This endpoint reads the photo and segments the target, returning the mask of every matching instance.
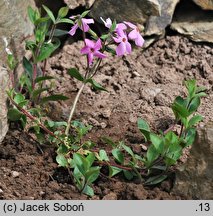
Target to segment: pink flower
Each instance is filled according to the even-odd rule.
[[[105,26],[106,27],[110,29],[112,25],[112,20],[109,18],[106,19],[106,22],[101,16],[100,18],[104,24]]]
[[[138,27],[135,25],[129,22],[123,22],[130,27],[132,29],[134,29],[128,34],[128,38],[134,41],[137,46],[142,47],[144,43],[144,40],[139,31]]]
[[[75,34],[77,29],[80,28],[82,31],[87,32],[89,29],[89,25],[87,25],[95,22],[93,21],[95,20],[91,19],[82,18],[80,21],[80,22],[81,23],[79,28],[79,21],[74,25],[68,33],[72,36]]]
[[[118,23],[116,26],[116,31],[121,31],[122,30],[123,31],[127,29],[127,26],[123,23]]]
[[[131,45],[128,41],[127,35],[126,34],[123,30],[123,27],[125,26],[119,26],[121,27],[117,28],[117,37],[113,37],[114,41],[119,44],[116,49],[116,52],[117,56],[121,56],[125,54],[125,53],[130,54],[131,52]]]
[[[83,54],[87,54],[88,56],[88,60],[90,65],[92,64],[94,56],[95,56],[99,58],[104,58],[107,56],[99,51],[101,48],[102,47],[101,40],[99,39],[95,42],[91,40],[87,39],[85,39],[85,42],[86,46],[81,49],[81,53]]]

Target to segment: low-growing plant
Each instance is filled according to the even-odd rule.
[[[148,170],[148,173],[151,177],[147,179],[146,184],[154,184],[158,183],[167,178],[166,172],[170,166],[174,165],[181,156],[184,148],[192,145],[195,139],[196,134],[196,130],[195,125],[203,119],[203,117],[199,115],[194,114],[197,110],[200,105],[201,96],[202,97],[206,95],[205,88],[201,87],[197,87],[195,80],[189,80],[184,82],[188,92],[186,99],[180,96],[176,97],[172,105],[172,109],[175,116],[175,124],[165,132],[161,132],[159,135],[152,132],[151,131],[147,122],[142,119],[138,119],[138,127],[143,135],[146,141],[150,143],[147,153],[145,157],[144,164]],[[172,128],[177,125],[180,125],[180,131],[172,131]],[[158,175],[152,174],[154,173],[159,173]]]
[[[200,105],[200,98],[205,95],[203,88],[198,88],[194,80],[186,81],[186,86],[188,90],[188,94],[187,98],[177,97],[172,106],[176,119],[176,124],[181,124],[180,133],[170,130],[158,135],[150,131],[148,124],[142,119],[138,119],[138,127],[142,133],[146,141],[150,143],[146,156],[135,154],[133,150],[122,141],[117,143],[107,138],[102,140],[111,145],[111,150],[107,151],[103,149],[96,148],[96,144],[89,140],[85,139],[85,135],[91,130],[92,126],[86,125],[79,121],[73,119],[78,101],[85,86],[89,84],[94,90],[107,91],[105,88],[95,81],[94,77],[98,73],[102,60],[107,57],[107,53],[114,55],[121,56],[132,53],[132,46],[128,40],[133,40],[136,46],[142,47],[144,42],[137,26],[129,22],[116,23],[108,18],[106,21],[101,18],[106,28],[106,32],[99,36],[90,28],[90,24],[94,23],[93,19],[84,18],[89,14],[89,10],[77,16],[71,16],[70,19],[66,18],[68,11],[67,7],[61,8],[56,18],[47,6],[42,6],[48,15],[42,17],[39,11],[29,7],[28,12],[29,17],[34,26],[34,40],[26,41],[26,49],[31,51],[32,59],[23,58],[23,66],[25,71],[20,78],[17,87],[12,76],[11,80],[13,85],[12,89],[8,91],[8,95],[11,102],[11,106],[8,112],[8,117],[10,121],[17,121],[21,122],[22,127],[29,131],[33,131],[36,136],[39,143],[44,144],[50,143],[57,148],[57,155],[56,160],[59,165],[67,169],[73,183],[80,192],[91,196],[95,195],[91,185],[100,175],[104,175],[101,171],[102,167],[108,167],[108,179],[119,173],[124,175],[129,180],[136,178],[146,184],[157,184],[166,178],[170,167],[175,164],[182,154],[182,150],[193,143],[195,135],[195,124],[202,120],[202,117],[198,115],[191,117]],[[82,83],[72,104],[67,122],[63,121],[56,122],[51,120],[47,117],[44,104],[50,101],[65,100],[68,98],[63,95],[48,95],[52,86],[47,86],[46,80],[51,80],[54,78],[48,75],[46,69],[47,60],[51,55],[60,45],[59,39],[55,37],[61,35],[65,32],[55,28],[60,23],[70,23],[73,25],[71,29],[68,33],[73,36],[79,28],[82,31],[84,43],[81,53],[86,56],[87,67],[85,72],[80,72],[75,68],[68,69],[68,74]],[[8,66],[11,72],[16,68],[16,61],[11,53],[8,56]]]

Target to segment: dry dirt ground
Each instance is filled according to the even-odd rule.
[[[175,119],[170,106],[175,97],[187,93],[183,85],[183,80],[195,78],[199,84],[206,87],[208,96],[203,98],[201,106],[198,111],[204,118],[202,124],[213,120],[213,52],[212,45],[194,43],[181,36],[167,36],[143,52],[137,49],[130,55],[122,58],[110,57],[104,60],[95,80],[104,86],[109,92],[97,92],[86,86],[84,90],[74,118],[93,125],[93,129],[87,137],[104,147],[100,140],[104,135],[116,141],[122,140],[133,147],[134,151],[138,153],[143,151],[140,144],[145,143],[137,127],[137,118],[144,118],[154,131],[166,130]],[[54,149],[42,147],[44,153],[42,154],[34,141],[26,133],[10,129],[0,149],[0,199],[87,199],[88,197],[79,194],[72,185],[67,173],[64,169],[57,167]],[[49,60],[47,66],[48,74],[56,77],[54,92],[66,94],[70,99],[64,103],[56,103],[50,105],[51,118],[57,120],[67,119],[69,108],[80,85],[79,81],[74,80],[67,75],[67,69],[75,67],[83,73],[85,66],[85,57],[80,55],[80,50],[82,46],[82,41],[71,44],[66,44],[61,51]],[[101,176],[94,185],[95,193],[94,199],[187,199],[187,197],[179,197],[171,193],[173,181],[169,179],[156,187],[148,188],[134,182],[128,182],[119,176],[111,180]]]

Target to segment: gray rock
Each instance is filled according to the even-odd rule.
[[[7,46],[13,53],[18,61],[20,61],[25,52],[24,49],[25,45],[24,40],[27,36],[32,35],[33,31],[33,27],[32,25],[27,17],[27,9],[28,5],[34,6],[34,0],[24,0],[20,1],[14,0],[5,0],[0,2],[0,142],[1,142],[6,133],[8,128],[7,123],[7,118],[6,95],[6,89],[9,83],[8,79],[8,74],[7,70],[2,66],[5,65],[7,59],[7,55],[5,50]]]
[[[192,0],[203,9],[206,10],[213,10],[213,0]]]
[[[151,16],[148,20],[146,29],[145,34],[145,36],[158,35],[160,35],[164,33],[166,27],[172,22],[172,18],[177,4],[180,0],[159,0],[161,10],[160,11],[161,16]]]
[[[0,66],[0,142],[1,142],[6,134],[8,129],[7,120],[7,107],[6,102],[7,98],[6,95],[6,91],[5,91],[9,85],[9,80],[8,71],[4,68]]]
[[[171,28],[176,31],[187,36],[188,37],[192,40],[199,42],[209,42],[213,43],[213,11],[202,11],[204,10],[198,8],[197,6],[186,1],[177,11],[173,21],[171,25]]]
[[[203,127],[198,129],[198,133],[197,138],[195,142],[192,147],[190,155],[187,161],[183,166],[178,169],[180,169],[177,173],[175,185],[173,189],[173,193],[177,195],[185,196],[191,199],[202,199],[207,200],[205,199],[212,200],[213,198],[213,141],[213,121]]]
[[[159,16],[160,14],[160,5],[158,1],[159,0],[140,0],[142,1],[134,0],[106,0],[96,0],[91,10],[91,15],[98,21],[100,21],[100,17],[103,17],[104,19],[108,18],[115,19],[120,22],[121,21],[128,21],[140,24],[144,24],[149,16],[152,15]]]
[[[11,50],[16,56],[18,58],[24,54],[24,47],[25,45],[24,40],[27,36],[32,35],[33,31],[33,27],[27,15],[27,8],[29,5],[34,6],[34,1],[32,0],[23,0],[21,1],[11,0],[0,1],[0,64],[5,63],[6,59],[5,50],[5,44],[4,40],[8,41],[8,46]]]
[[[82,6],[88,8],[89,8],[94,4],[95,0],[64,0],[64,1],[70,9],[74,9],[80,6]]]

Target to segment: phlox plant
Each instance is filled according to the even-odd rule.
[[[119,173],[123,175],[129,180],[135,178],[139,178],[140,182],[149,185],[156,184],[164,180],[168,175],[169,167],[175,164],[182,154],[182,150],[193,143],[195,135],[195,124],[202,120],[202,117],[194,114],[200,104],[200,97],[205,96],[204,89],[196,86],[196,82],[192,80],[186,82],[186,86],[188,90],[188,94],[187,98],[177,97],[172,106],[176,119],[176,124],[181,124],[181,131],[179,134],[170,128],[165,132],[161,132],[159,135],[152,132],[144,119],[138,119],[138,127],[145,139],[150,145],[146,154],[142,155],[135,154],[133,150],[123,142],[115,142],[108,138],[103,138],[104,142],[112,147],[110,151],[97,148],[95,143],[89,140],[85,140],[84,136],[91,130],[92,126],[84,124],[73,119],[77,104],[84,88],[87,84],[91,85],[95,90],[108,91],[94,80],[95,76],[98,72],[102,61],[110,55],[114,55],[118,57],[131,54],[132,50],[132,43],[139,47],[143,46],[144,40],[137,26],[125,20],[119,23],[108,18],[106,20],[100,18],[105,26],[106,31],[100,36],[91,28],[95,21],[86,17],[90,11],[86,11],[80,15],[74,16],[67,18],[68,8],[64,7],[60,9],[56,17],[45,5],[43,7],[47,14],[43,18],[39,11],[28,7],[28,14],[31,21],[34,25],[34,39],[26,42],[26,49],[31,51],[32,59],[23,58],[23,62],[24,72],[20,78],[19,83],[15,86],[13,75],[11,79],[13,86],[7,93],[11,102],[11,106],[8,112],[8,117],[10,121],[18,121],[24,129],[34,133],[37,139],[40,144],[53,144],[57,149],[57,155],[56,160],[60,167],[65,167],[68,171],[72,182],[80,192],[92,196],[94,195],[92,184],[100,175],[105,176],[101,171],[102,167],[108,167],[108,179]],[[82,83],[70,108],[70,113],[67,121],[52,121],[47,116],[45,104],[51,101],[65,100],[68,98],[63,95],[50,95],[52,85],[47,85],[46,81],[54,80],[54,77],[49,76],[46,67],[47,60],[59,46],[60,42],[57,37],[65,33],[74,36],[78,30],[82,32],[84,44],[79,52],[85,56],[86,68],[85,72],[80,72],[75,68],[70,68],[67,72],[71,77],[76,79]],[[12,53],[8,53],[8,68],[12,75],[17,63]],[[56,28],[59,23],[67,23],[72,25],[68,33]]]

